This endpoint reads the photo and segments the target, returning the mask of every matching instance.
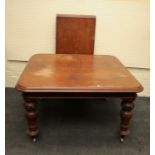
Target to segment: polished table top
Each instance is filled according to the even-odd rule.
[[[132,75],[121,63],[116,57],[108,55],[89,55],[67,54],[37,54],[32,56],[29,61],[26,67],[20,77],[17,83],[16,87],[19,91],[26,92],[136,92],[134,93],[140,92],[144,89],[141,85]]]

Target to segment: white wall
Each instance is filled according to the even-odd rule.
[[[85,14],[96,15],[96,25],[95,48],[95,54],[108,54],[116,56],[127,66],[132,67],[149,68],[149,0],[6,0],[6,44],[7,58],[10,60],[28,60],[31,55],[39,52],[51,53],[55,53],[55,26],[56,14],[66,13],[67,14]]]

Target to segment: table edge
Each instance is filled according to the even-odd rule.
[[[30,88],[25,87],[19,84],[17,84],[15,88],[17,88],[15,89],[21,92],[93,92],[91,93],[95,92],[93,93],[101,92],[105,93],[105,92],[109,93],[126,92],[138,93],[143,91],[145,89],[141,86],[143,85],[139,85],[137,88],[133,89],[105,89],[99,88],[95,89],[86,87],[79,88],[81,87],[77,88],[76,87],[70,88],[66,87],[56,88],[52,87],[54,88],[45,88],[47,89],[43,88],[39,89],[38,87],[38,89]]]

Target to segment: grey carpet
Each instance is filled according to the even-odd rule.
[[[26,123],[23,115],[24,111],[22,103],[23,103],[22,97],[20,95],[15,89],[6,88],[6,155],[149,155],[149,98],[139,97],[136,99],[135,104],[134,116],[130,124],[131,133],[126,139],[124,143],[120,143],[118,134],[119,130],[119,121],[120,99],[108,99],[107,101],[99,100],[60,100],[40,101],[39,103],[40,109],[39,124],[41,132],[40,136],[37,142],[33,143],[27,136],[25,131],[26,129]]]

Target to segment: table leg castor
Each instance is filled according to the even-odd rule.
[[[121,136],[120,138],[120,142],[123,143],[125,140],[125,136]]]
[[[120,130],[121,142],[123,142],[125,137],[128,135],[129,135],[130,131],[129,130],[129,122],[133,115],[133,112],[132,111],[134,107],[134,103],[133,102],[135,98],[136,97],[125,97],[121,99],[123,100],[121,105],[122,107],[120,113],[121,119]]]
[[[37,111],[37,106],[35,101],[33,100],[27,99],[26,97],[24,105],[26,112],[25,116],[27,121],[28,127],[27,134],[34,140],[32,141],[36,141],[36,139],[39,133],[39,130],[37,124],[37,114],[38,116]]]
[[[35,144],[37,142],[37,138],[32,138],[32,140]]]

